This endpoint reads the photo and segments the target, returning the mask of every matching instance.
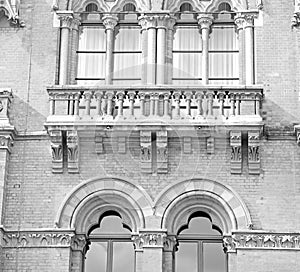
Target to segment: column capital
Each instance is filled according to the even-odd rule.
[[[142,250],[145,248],[164,248],[167,235],[165,231],[155,230],[142,230],[137,234],[132,236],[132,240],[134,244],[135,248],[135,250]]]
[[[106,30],[110,29],[113,30],[114,30],[114,29],[118,22],[118,18],[117,16],[109,15],[104,15],[103,20],[102,18],[103,22],[103,26],[104,25]]]
[[[70,245],[72,250],[75,251],[80,251],[84,253],[87,251],[89,243],[90,243],[87,238],[85,234],[75,234],[71,239]]]
[[[57,11],[56,13],[61,23],[61,28],[69,28],[69,29],[71,28],[73,24],[74,16],[73,11]]]
[[[157,26],[157,16],[153,15],[143,15],[138,18],[138,23],[141,25],[142,29],[142,30],[146,30],[150,28],[156,28]]]
[[[234,21],[237,27],[237,30],[240,30],[244,28],[245,21],[245,17],[241,14],[237,14],[234,18]]]
[[[77,17],[74,17],[71,23],[71,29],[78,31],[79,29],[80,23],[81,25],[81,20],[79,16],[75,16]]]
[[[213,22],[213,16],[211,15],[206,15],[202,14],[197,17],[198,23],[201,28],[201,30],[204,29],[210,29],[211,26]]]
[[[157,15],[157,28],[161,28],[173,30],[173,28],[176,22],[176,18],[167,14],[163,14],[161,15]]]

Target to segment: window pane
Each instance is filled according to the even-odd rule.
[[[118,34],[116,36],[115,42],[115,46],[114,50],[117,51],[139,51],[140,49],[140,29],[136,27],[127,27],[125,28],[121,27]]]
[[[81,30],[80,38],[79,42],[79,46],[78,50],[81,51],[105,51],[106,47],[106,39],[105,30],[99,26],[95,27],[82,27]]]
[[[226,256],[223,250],[223,247],[221,243],[205,243],[203,244],[204,256],[204,261],[203,259],[204,265],[204,272],[222,272],[226,271]]]
[[[212,30],[209,41],[209,49],[212,50],[224,50],[228,51],[233,50],[238,50],[238,42],[237,35],[234,28],[230,26],[222,26],[218,27],[213,27]]]
[[[125,78],[123,79],[132,78],[140,78],[141,76],[140,55],[139,53],[115,53],[114,56],[114,78]]]
[[[173,78],[200,78],[201,76],[201,54],[199,53],[173,53]]]
[[[85,271],[88,272],[106,272],[107,251],[107,242],[92,242],[88,251],[86,255],[85,267]]]
[[[189,51],[187,50],[193,51],[202,49],[202,45],[201,36],[198,27],[193,27],[189,26],[190,27],[184,27],[178,26],[174,35],[173,48],[173,50],[178,50],[180,51],[185,50]]]
[[[78,70],[77,77],[80,78],[104,78],[105,76],[105,54],[99,53],[79,53],[78,56]]]
[[[114,242],[113,245],[113,272],[133,272],[134,270],[134,250],[133,243],[131,242]]]
[[[197,243],[188,243],[180,242],[177,253],[176,254],[176,272],[197,272],[197,255],[198,257],[197,248]]]

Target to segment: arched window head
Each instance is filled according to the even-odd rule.
[[[135,12],[136,10],[136,9],[135,5],[131,3],[128,3],[124,5],[123,10],[123,11],[130,12]]]
[[[98,6],[96,4],[92,3],[91,3],[87,5],[85,9],[86,12],[94,12],[98,11]]]
[[[183,3],[180,7],[180,12],[192,12],[193,10],[193,8],[191,4],[189,3]]]
[[[226,3],[227,2],[223,2],[219,4],[218,9],[219,12],[230,12],[232,11],[231,8],[230,4]]]

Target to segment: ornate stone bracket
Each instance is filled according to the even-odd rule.
[[[260,174],[260,146],[259,148],[260,140],[260,135],[259,131],[253,132],[248,131],[248,160],[249,174]]]
[[[21,27],[24,27],[25,25],[24,21],[19,18],[20,0],[2,0],[4,1],[0,1],[0,11],[3,11],[5,16],[9,18],[7,19],[12,23],[10,24],[14,25]]]
[[[300,233],[260,233],[250,232],[248,233],[235,233],[230,236],[225,236],[223,239],[223,243],[224,247],[228,253],[232,252],[236,252],[237,249],[269,249],[292,250],[300,250]]]
[[[0,126],[3,127],[12,128],[12,125],[10,124],[9,117],[9,110],[11,102],[12,97],[12,90],[9,88],[0,88]]]
[[[79,157],[79,138],[77,133],[78,132],[73,130],[71,131],[67,131],[67,144],[68,164],[68,173],[73,173],[71,174],[78,173],[79,171],[79,163],[78,165]]]
[[[241,147],[242,149],[241,142],[241,132],[239,131],[231,131],[230,133],[230,137],[231,157],[231,173],[234,174],[241,174],[242,170],[242,158]]]
[[[151,131],[140,131],[140,155],[141,167],[141,171],[144,173],[152,173],[152,156],[151,137]]]
[[[157,131],[157,138],[156,142],[157,150],[157,172],[160,173],[167,173],[168,171],[168,140],[167,131]]]
[[[52,173],[63,173],[63,156],[62,137],[62,132],[59,130],[53,130],[49,132],[51,142],[52,158]]]

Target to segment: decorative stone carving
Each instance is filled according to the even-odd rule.
[[[206,142],[207,144],[207,154],[214,154],[215,144],[215,138],[213,137],[208,137]]]
[[[63,156],[62,137],[62,132],[58,130],[53,130],[49,132],[51,142],[52,158],[52,173],[62,173],[63,171]]]
[[[259,145],[260,141],[260,135],[259,131],[253,132],[248,131],[248,160],[249,174],[260,174],[260,149]]]
[[[20,27],[24,27],[25,25],[24,21],[19,18],[20,0],[4,0],[0,1],[0,12],[1,10],[3,11],[5,16],[9,18],[8,19],[12,25],[15,25]]]
[[[152,155],[151,136],[151,131],[140,131],[140,146],[141,150],[140,151],[141,171],[144,173],[152,173]]]
[[[9,88],[0,88],[0,126],[3,127],[11,127],[11,125],[9,121],[9,110],[11,102],[12,96],[12,90]]]
[[[263,4],[263,0],[256,0],[256,5],[259,10],[262,10],[264,5]]]
[[[300,0],[295,0],[295,9],[292,20],[291,19],[292,23],[292,27],[299,27],[300,25]]]
[[[198,21],[198,23],[200,26],[201,30],[205,29],[209,29],[210,31],[210,28],[213,22],[213,16],[206,14],[204,15],[200,15],[197,17]]]
[[[79,158],[79,141],[77,131],[72,131],[74,130],[70,131],[67,131],[67,144],[68,164],[68,173],[78,173],[79,171],[79,166],[78,162]]]
[[[109,29],[114,30],[115,26],[116,26],[118,21],[118,17],[110,15],[105,15],[102,20],[103,20],[103,25],[104,25],[106,30],[108,30]]]
[[[134,235],[132,238],[134,245],[135,249],[137,250],[141,250],[144,248],[153,248],[161,247],[159,248],[170,247],[171,245],[171,240],[167,240],[167,234],[163,232],[158,231],[154,231],[148,232],[141,231],[138,235]],[[168,245],[165,244],[168,243]]]
[[[165,237],[164,236],[163,249],[166,252],[172,252],[177,250],[177,241],[176,236],[172,235],[169,235]]]
[[[74,16],[72,11],[57,11],[56,13],[61,23],[61,28],[67,28],[71,29],[73,24]]]
[[[67,232],[61,231],[63,232],[53,231],[4,231],[3,236],[1,242],[1,246],[5,248],[28,247],[34,248],[45,247],[70,247],[71,245],[72,238],[75,235],[71,232]]]
[[[11,150],[12,145],[13,147],[13,140],[11,135],[0,135],[0,149],[5,149],[9,151],[10,152]]]
[[[231,157],[231,173],[234,174],[241,174],[242,170],[242,163],[241,144],[241,132],[239,131],[231,131],[230,133],[230,137]]]
[[[225,236],[223,239],[223,245],[227,252],[234,252],[238,249],[253,249],[251,248],[260,249],[265,249],[269,248],[276,249],[280,249],[285,250],[283,249],[294,250],[300,250],[300,243],[299,245],[300,234],[290,233],[260,233],[250,232],[248,233],[235,233],[231,236]]]
[[[157,172],[160,173],[167,173],[168,171],[168,140],[167,131],[157,131],[157,138],[156,142],[157,150]]]
[[[72,250],[75,251],[80,251],[84,253],[86,252],[88,248],[89,242],[87,239],[86,235],[82,234],[75,234],[71,239],[70,245]]]

